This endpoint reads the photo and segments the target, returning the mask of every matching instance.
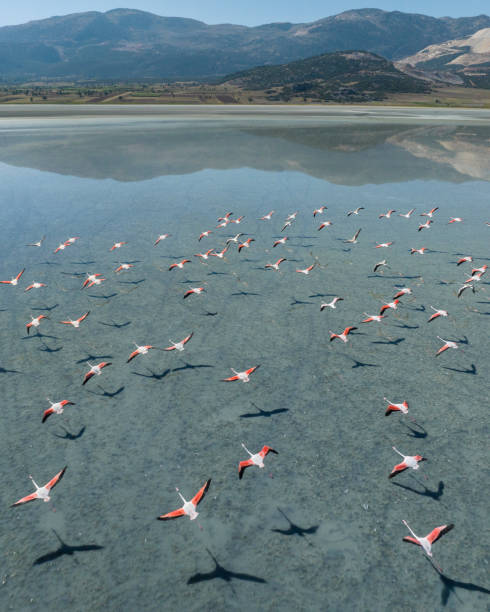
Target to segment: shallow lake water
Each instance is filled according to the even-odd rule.
[[[147,108],[0,107],[0,280],[11,279],[25,268],[17,286],[0,284],[0,383],[3,416],[0,437],[2,480],[0,607],[4,610],[299,610],[366,611],[489,610],[488,450],[490,274],[456,297],[472,270],[490,262],[490,112],[339,108],[295,109]],[[454,523],[454,529],[434,544],[434,561],[444,570],[441,575],[419,548],[401,541],[408,534],[403,519],[422,537],[437,526]],[[156,521],[156,517],[181,506],[175,487],[189,500],[209,478],[212,482],[194,520]],[[66,471],[47,504],[39,500],[11,509],[10,505],[33,490],[29,474],[42,486],[66,465]],[[267,444],[279,453],[265,457],[265,469],[249,468],[239,481],[238,462],[248,458],[242,442],[254,453]],[[390,480],[387,476],[400,460],[392,448],[427,458],[418,471],[408,470]],[[232,241],[225,257],[201,261],[195,254],[222,247],[238,232],[255,241],[239,252]],[[412,288],[380,323],[360,323],[392,299],[398,287]],[[183,352],[153,350],[126,363],[135,343],[163,349],[194,332]],[[76,403],[41,423],[49,399]],[[385,415],[385,399],[409,403],[409,413]],[[258,365],[249,382],[222,382],[228,375]],[[88,364],[113,363],[82,386]],[[242,222],[217,229],[217,219],[229,211]],[[422,213],[437,207],[430,228],[418,231]],[[102,285],[81,289],[87,273],[105,277]],[[351,325],[357,327],[344,343],[329,336]],[[42,313],[49,317],[27,335],[25,324]],[[442,343],[436,336],[459,344],[434,358]],[[58,322],[77,318],[90,312],[78,329]],[[205,293],[182,299],[189,287],[205,287]],[[433,307],[450,313],[427,323]],[[71,236],[79,240],[55,254],[56,247]],[[282,231],[286,216],[297,211],[296,221]],[[263,267],[284,256],[278,272]],[[181,269],[167,269],[184,258],[192,260]],[[320,305],[342,296],[334,309]],[[357,244],[344,243],[361,228]],[[47,286],[24,291],[34,280]],[[157,236],[166,232],[171,235],[154,247]],[[285,245],[272,246],[282,235],[289,237]],[[315,264],[309,276],[295,272]],[[121,262],[134,266],[116,275]],[[469,254],[474,263],[455,264]],[[424,256],[409,252],[427,246]],[[24,246],[44,238],[41,247]],[[271,221],[259,219],[274,209]],[[398,216],[415,208],[410,219]],[[378,216],[394,208],[390,219]],[[319,232],[321,221],[333,222]],[[388,265],[372,271],[385,258]]]

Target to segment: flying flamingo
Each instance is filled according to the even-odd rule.
[[[458,266],[466,262],[472,262],[473,260],[472,256],[467,256],[460,258],[457,262],[457,266]]]
[[[253,238],[248,238],[245,242],[241,243],[238,247],[238,252],[239,252],[244,248],[249,248],[251,243],[252,242],[256,240]]]
[[[421,216],[426,216],[430,218],[432,218],[432,217],[434,214],[439,208],[440,207],[433,207],[429,212],[425,213],[421,213],[420,217]]]
[[[94,286],[98,286],[102,284],[106,279],[104,278],[95,278],[88,283],[87,287],[90,288]]]
[[[59,244],[57,248],[55,249],[53,253],[55,254],[69,246],[70,246],[70,243],[67,241]]]
[[[318,229],[318,231],[322,230],[323,228],[328,227],[332,225],[332,222],[330,221],[324,221],[326,222],[322,222],[317,229]]]
[[[317,214],[322,214],[327,208],[327,206],[323,205],[313,211],[313,215],[315,218]]]
[[[435,356],[437,357],[439,355],[443,352],[450,348],[455,349],[459,348],[458,347],[457,343],[447,340],[443,340],[441,337],[437,336],[437,337],[440,341],[444,343],[444,344],[437,352]]]
[[[43,236],[39,241],[32,243],[27,244],[26,246],[33,247],[41,247],[43,242],[44,241],[46,236]]]
[[[432,222],[431,218],[430,220],[429,218],[424,224],[420,224],[418,228],[418,230],[419,232],[424,229],[429,229]]]
[[[239,224],[241,223],[244,217],[244,215],[242,215],[236,219],[230,219],[230,223]]]
[[[392,478],[409,468],[411,468],[415,470],[419,469],[419,462],[427,460],[420,455],[410,456],[405,456],[400,452],[393,446],[393,450],[402,457],[403,457],[403,461],[395,466],[387,478]]]
[[[277,240],[273,243],[273,248],[277,247],[280,244],[284,245],[288,238],[289,237],[285,236]]]
[[[350,332],[359,328],[352,326],[350,326],[345,328],[343,332],[339,334],[336,334],[329,330],[330,336],[330,341],[332,341],[336,338],[337,338],[343,341],[341,342],[347,343],[348,339],[347,337]]]
[[[431,315],[428,321],[429,322],[433,321],[436,318],[440,316],[446,317],[448,316],[448,312],[446,310],[438,309],[437,309],[432,306],[429,307],[433,310],[434,310],[434,314]]]
[[[409,219],[413,212],[414,212],[415,208],[412,208],[411,210],[406,213],[400,213],[399,216]]]
[[[84,379],[81,385],[85,385],[94,375],[100,375],[103,368],[112,365],[112,363],[110,362],[100,362],[99,364],[95,365],[92,366],[88,361],[87,363],[91,369],[85,374]]]
[[[212,256],[217,257],[221,259],[223,259],[229,247],[226,245],[220,252],[216,253],[211,253]]]
[[[433,555],[432,550],[432,544],[436,542],[443,535],[447,533],[454,528],[454,524],[443,525],[435,528],[425,537],[420,537],[416,535],[405,520],[402,520],[403,523],[414,537],[408,536],[403,537],[403,541],[412,543],[420,546],[431,559]],[[437,569],[442,573],[441,567]]]
[[[154,246],[157,246],[159,243],[160,242],[164,240],[171,235],[169,233],[165,233],[158,236],[154,244]]]
[[[66,405],[75,405],[75,403],[67,400],[63,400],[59,402],[53,403],[48,397],[47,400],[51,405],[50,408],[46,409],[43,414],[42,421],[43,424],[49,416],[54,413],[58,414],[62,414]]]
[[[360,233],[362,228],[359,228],[352,238],[344,240],[345,243],[356,244],[358,241],[358,237]]]
[[[384,319],[386,315],[370,315],[367,313],[363,313],[367,318],[363,320],[362,319],[362,323],[366,323],[373,322],[373,321],[380,322],[383,317]]]
[[[273,215],[275,211],[273,210],[267,214],[261,217],[259,220],[271,220],[272,216]]]
[[[402,297],[403,295],[412,294],[412,290],[410,288],[406,287],[401,288],[397,287],[394,287],[397,289],[397,293],[395,295],[393,299],[396,299]]]
[[[218,222],[223,221],[228,221],[230,216],[234,213],[233,212],[229,212],[225,214],[224,217],[218,217]]]
[[[393,213],[397,211],[392,209],[391,209],[386,212],[387,213],[381,214],[380,214],[378,218],[380,219],[385,217],[386,218],[390,218]]]
[[[182,269],[186,263],[192,262],[190,261],[192,260],[184,259],[182,261],[171,264],[169,268],[168,269],[169,271],[175,268]]]
[[[212,253],[214,249],[210,249],[204,253],[200,253],[193,255],[196,257],[198,257],[204,260],[207,260]]]
[[[466,289],[471,288],[473,293],[475,293],[475,290],[474,285],[464,283],[459,289],[457,293],[457,297],[459,298]]]
[[[201,489],[198,492],[190,501],[186,501],[177,487],[176,490],[181,499],[184,503],[180,509],[171,512],[157,517],[160,520],[168,520],[180,517],[181,516],[188,515],[191,521],[192,520],[196,519],[199,513],[196,511],[197,505],[201,502],[210,486],[211,479],[208,479]]]
[[[80,323],[83,322],[90,313],[90,311],[88,311],[83,315],[75,320],[67,320],[61,321],[58,323],[64,324],[71,325],[75,328],[79,328],[80,327]]]
[[[49,481],[43,487],[39,487],[33,479],[31,475],[28,475],[36,489],[34,493],[22,498],[13,504],[11,507],[23,504],[32,501],[36,499],[41,499],[45,502],[50,502],[50,496],[49,494],[51,490],[60,480],[63,476],[66,470],[66,466]]]
[[[286,220],[287,221],[293,221],[295,220],[298,213],[298,211],[295,212],[287,215]]]
[[[25,292],[29,291],[33,289],[37,289],[42,287],[46,287],[46,284],[38,282],[33,282],[32,284],[27,287],[24,291]]]
[[[310,275],[309,274],[315,266],[315,264],[313,264],[308,267],[304,269],[296,269],[296,272],[299,273],[306,275]]]
[[[451,217],[449,222],[447,223],[450,224],[458,222],[462,222],[463,220],[462,218],[458,217]]]
[[[387,248],[393,244],[393,242],[388,242],[384,243],[379,243],[373,248]]]
[[[234,374],[234,375],[228,378],[222,379],[223,382],[236,381],[240,381],[245,383],[250,381],[250,375],[260,366],[258,365],[241,372],[238,372],[232,368],[230,368]]]
[[[180,352],[184,351],[184,346],[193,336],[193,332],[190,334],[181,341],[176,343],[171,340],[172,339],[168,340],[172,343],[172,346],[165,348],[166,351],[176,350]]]
[[[374,274],[380,267],[389,267],[389,266],[386,261],[386,259],[376,263],[373,269]]]
[[[347,213],[347,216],[350,216],[354,214],[354,215],[358,215],[360,210],[364,210],[365,208],[361,206],[360,206],[355,209]]]
[[[486,264],[479,268],[472,269],[471,274],[474,275],[477,273],[481,276],[481,275],[485,274],[488,267],[488,265]]]
[[[124,270],[128,270],[135,266],[132,264],[126,263],[122,263],[115,269],[115,273],[119,273]]]
[[[238,468],[239,479],[242,479],[245,468],[255,465],[260,468],[264,468],[264,459],[269,452],[276,454],[279,453],[270,447],[265,445],[258,453],[254,454],[249,451],[242,442],[242,446],[245,450],[250,456],[250,459],[240,462]]]
[[[113,245],[110,249],[110,251],[112,251],[116,249],[120,248],[124,245],[128,243],[123,241],[121,242],[117,242],[113,244]]]
[[[343,298],[339,297],[334,297],[332,301],[328,303],[323,303],[321,304],[320,309],[322,311],[327,307],[329,307],[333,309],[336,309],[336,303],[339,301],[343,301]]]
[[[84,282],[82,286],[82,288],[84,288],[89,284],[93,283],[97,278],[102,276],[102,275],[98,273],[96,274],[87,274],[87,277]]]
[[[202,294],[205,290],[205,288],[203,287],[195,287],[188,289],[184,295],[183,298],[184,299],[188,298],[190,295],[195,294]]]
[[[393,412],[399,411],[403,413],[403,414],[407,414],[409,406],[407,401],[403,401],[402,403],[396,403],[390,402],[386,397],[382,398],[388,403],[388,405],[386,409],[385,416],[389,415]]]
[[[411,248],[410,254],[412,255],[418,253],[416,254],[424,255],[426,250],[427,250],[427,247],[422,247],[419,249]]]
[[[210,234],[213,233],[212,230],[208,230],[208,231],[201,232],[199,237],[198,240],[199,241],[200,241],[205,237],[209,237]]]
[[[150,351],[148,350],[154,349],[155,347],[151,345],[144,345],[140,346],[135,343],[132,343],[136,346],[136,350],[133,351],[130,355],[127,361],[128,364],[131,361],[136,357],[141,354],[141,355],[146,354]]]
[[[27,332],[29,335],[30,331],[30,327],[39,327],[41,319],[46,319],[50,318],[45,315],[42,314],[37,317],[32,317],[32,314],[31,317],[31,322],[27,323],[26,326]]]
[[[279,258],[276,263],[272,264],[269,263],[265,265],[265,268],[268,269],[274,269],[275,271],[279,271],[279,265],[284,261],[286,261],[286,258]]]
[[[238,233],[233,237],[229,237],[226,241],[226,245],[227,245],[232,242],[238,244],[238,239],[244,234],[242,233]]]
[[[286,220],[284,224],[282,228],[281,227],[281,232],[282,232],[286,229],[292,225],[294,220]]]
[[[25,270],[25,268],[21,270],[18,275],[10,280],[2,281],[0,281],[1,284],[8,284],[14,286],[15,286],[19,283],[18,282]]]
[[[382,315],[387,309],[391,309],[396,310],[400,301],[399,299],[394,299],[393,301],[383,305],[380,310],[380,315]]]

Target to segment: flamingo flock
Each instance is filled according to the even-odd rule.
[[[383,319],[396,316],[398,309],[405,306],[407,298],[416,299],[416,291],[409,287],[395,287],[395,296],[387,298],[380,308],[379,314],[370,315],[366,312],[360,314],[358,320],[346,322],[342,332],[335,333],[330,331],[329,341],[340,340],[339,346],[332,346],[331,350],[344,350],[342,344],[354,345],[358,339],[359,323],[377,322],[384,326]],[[208,265],[212,257],[225,259],[235,253],[242,258],[244,249],[260,253],[259,234],[254,237],[243,232],[226,238],[225,246],[217,246],[194,255],[201,263],[194,260],[193,266]],[[180,508],[158,516],[158,520],[166,521],[187,515],[192,522],[198,515],[197,508],[210,488],[210,477],[190,500],[185,499],[178,488],[175,488],[183,504]],[[193,345],[202,341],[197,333],[191,332],[178,342],[169,339],[170,347],[159,347],[149,344],[132,343],[135,347],[127,359],[127,363],[147,355],[154,350],[182,353],[192,338]],[[404,518],[400,519],[412,535],[403,537],[403,541],[415,544],[432,560],[432,545],[455,526],[450,523],[436,527],[425,537],[417,536]],[[242,443],[244,450],[250,457],[241,461],[237,452],[238,479],[242,480],[245,470],[250,467],[264,468],[264,461],[269,454],[278,455],[278,451],[268,445],[269,441],[263,441],[263,447],[257,452],[252,452]],[[303,269],[290,266],[289,258],[281,257],[274,263],[262,263],[262,269],[272,270],[285,278],[294,271],[306,277],[314,271],[313,276],[321,273],[321,265],[315,261]],[[54,487],[59,483],[68,467],[64,467],[40,488],[29,475],[36,490],[12,504],[18,506],[37,499],[49,502]],[[392,449],[403,459],[389,473],[388,478],[392,479],[407,471],[416,471],[426,458],[420,454],[404,455],[394,445]],[[219,218],[215,229],[202,231],[197,238],[197,242],[213,240],[228,225],[246,223],[244,215],[234,218],[232,211]],[[237,367],[246,367],[242,370],[229,367],[233,374],[220,381],[260,384],[254,375],[261,364],[245,364]],[[100,377],[108,366],[123,367],[122,363],[101,361],[95,365],[87,361],[88,371],[81,377],[80,384],[85,385],[94,377]],[[386,416],[398,413],[403,416],[409,413],[409,400],[403,396],[392,401],[383,396]],[[469,287],[475,293],[475,286],[487,272],[487,265],[472,269],[457,293],[458,297]],[[459,348],[457,341],[444,339],[436,334],[431,336],[429,331],[424,331],[427,346],[433,346],[438,339],[442,345],[433,355],[437,357],[449,349]],[[52,415],[62,416],[67,406],[75,406],[74,402],[64,399],[55,403],[48,399],[50,407],[45,409],[41,419],[43,424]],[[430,229],[429,235],[436,231],[439,207],[434,207],[429,212],[421,214],[428,219],[413,230],[416,237],[422,229]],[[321,302],[320,310],[329,309],[328,316],[334,310],[342,310],[349,298],[335,296],[331,302]],[[81,289],[89,288],[109,281],[100,272],[87,275]],[[431,322],[430,330],[439,325],[438,319],[448,317],[448,310],[430,305],[433,312],[427,322]],[[277,228],[281,233],[295,226],[299,210],[287,215]],[[42,321],[49,320],[48,314],[41,314],[26,323],[27,334],[38,331]],[[90,310],[76,318],[63,320],[58,323],[78,329],[90,315]],[[189,256],[168,266],[173,276],[178,276],[187,264],[193,263]],[[1,284],[15,287],[20,285],[25,269],[13,270],[14,276],[9,280],[1,280]],[[195,294],[205,301],[207,288],[200,286],[187,289],[183,295],[184,300]],[[77,236],[60,242],[53,252],[57,254],[73,246],[81,238]],[[391,209],[378,215],[384,228],[393,222],[392,217],[396,210]],[[129,237],[106,247],[109,252],[128,247],[130,242]],[[273,248],[285,245],[290,236],[285,235],[280,238],[271,239],[266,246]],[[161,242],[173,239],[171,233],[162,233],[148,244],[157,247]],[[352,238],[341,240],[353,250],[360,239],[361,227]],[[370,213],[362,205],[345,214],[361,218]],[[276,211],[272,210],[255,220],[274,223]],[[386,259],[374,264],[374,273],[382,274],[384,268],[389,266]],[[117,274],[131,270],[135,264],[122,263],[113,271]],[[395,241],[377,242],[374,248],[397,248]],[[34,282],[24,288],[24,292],[47,287],[44,283]],[[429,251],[428,247],[412,247],[407,254],[424,254]],[[313,219],[329,210],[326,204],[313,209]],[[456,268],[473,260],[472,255],[466,255],[455,262]],[[446,224],[453,226],[464,222],[460,217],[450,217]],[[41,240],[25,245],[42,249],[45,239],[45,235]],[[415,209],[396,215],[410,220]],[[332,221],[326,220],[316,230],[332,226]],[[425,516],[421,524],[430,524],[431,518]],[[263,376],[272,376],[265,364]],[[367,272],[372,270],[373,263],[367,262]],[[256,230],[257,223],[249,227],[251,231]],[[240,236],[248,236],[245,240],[240,243]],[[171,499],[164,502],[171,507]],[[43,326],[51,324],[43,321]],[[58,492],[62,495],[62,486]],[[193,486],[199,483],[188,483]],[[206,512],[210,510],[206,504]]]

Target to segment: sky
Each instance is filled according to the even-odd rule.
[[[437,17],[444,16],[459,17],[490,13],[490,0],[418,0],[372,0],[365,2],[361,0],[333,0],[329,1],[321,0],[131,0],[19,0],[14,1],[0,0],[0,26],[20,24],[32,20],[86,11],[105,11],[116,8],[133,8],[148,11],[164,16],[173,16],[193,18],[209,24],[230,23],[253,26],[266,23],[287,21],[295,23],[312,21],[355,8],[377,8],[385,10],[398,10],[403,12],[420,13]]]

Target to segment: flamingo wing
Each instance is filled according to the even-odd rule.
[[[67,468],[66,469],[66,465],[62,470],[55,475],[45,486],[45,488],[49,490],[55,486],[63,476]]]
[[[208,479],[206,482],[196,494],[192,499],[191,502],[195,505],[193,506],[197,506],[203,498],[208,490],[212,479]]]
[[[233,381],[235,381],[239,379],[239,376],[237,375],[236,375],[229,377],[221,380],[224,382]]]
[[[82,383],[82,385],[84,385],[94,376],[94,372],[90,371],[89,372],[85,374],[84,379]]]
[[[249,460],[241,461],[238,468],[239,479],[242,479],[244,470],[248,467],[252,466],[253,462],[250,458]]]
[[[31,494],[22,498],[10,506],[12,507],[26,503],[34,500],[38,498],[37,492],[35,492]]]
[[[441,313],[435,313],[432,315],[431,316],[428,321],[429,322],[433,321],[434,319],[442,315],[439,314]]]
[[[278,452],[270,447],[266,445],[265,444],[259,453],[259,455],[263,458],[270,452],[276,454],[278,454]]]
[[[77,320],[80,322],[82,322],[90,313],[90,311],[88,311]]]
[[[44,423],[50,415],[54,413],[54,409],[53,408],[49,408],[43,412],[42,423]]]
[[[391,478],[402,472],[408,468],[408,466],[405,462],[401,462],[401,463],[396,465],[388,477]]]
[[[449,345],[446,344],[440,348],[437,352],[435,356],[437,357],[439,355],[443,352],[449,349]]]
[[[248,376],[249,376],[260,367],[260,365],[256,365],[258,366],[255,366],[246,370],[247,377]]]
[[[179,509],[171,512],[160,516],[156,518],[159,520],[169,520],[177,518],[186,514],[183,508]]]
[[[445,525],[438,527],[436,527],[431,533],[426,536],[428,541],[432,544],[433,543],[437,541],[440,537],[454,528],[454,524],[447,524],[449,525]]]
[[[132,359],[134,359],[139,353],[139,351],[138,350],[134,350],[130,355],[127,361],[128,364]]]
[[[195,332],[193,332],[185,338],[182,342],[184,344],[185,344],[193,337],[193,333]]]
[[[405,536],[404,538],[403,536],[403,541],[408,542],[421,546],[420,542],[415,538],[410,536]]]

